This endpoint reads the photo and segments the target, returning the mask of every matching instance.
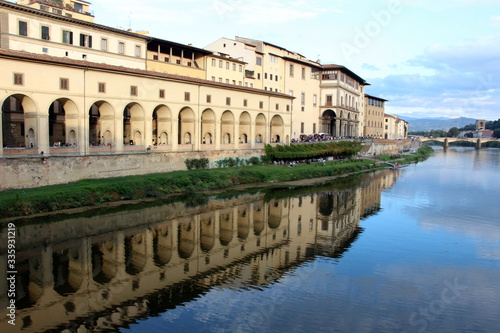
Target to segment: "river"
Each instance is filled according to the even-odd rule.
[[[16,248],[15,327],[8,323],[9,288],[5,239],[8,232],[4,223],[0,237],[0,332],[293,332],[497,332],[500,325],[500,199],[500,149],[451,148],[446,151],[436,147],[436,152],[426,161],[396,170],[386,169],[311,186],[290,186],[241,192],[193,196],[92,214],[15,220]]]

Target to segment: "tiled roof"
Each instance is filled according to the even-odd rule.
[[[140,75],[172,81],[176,81],[191,84],[202,84],[208,86],[220,87],[225,89],[245,91],[251,93],[255,93],[278,97],[282,97],[290,99],[294,99],[294,97],[287,94],[275,92],[259,89],[239,86],[190,77],[186,76],[170,74],[146,70],[129,68],[129,67],[118,66],[73,59],[62,57],[56,57],[47,55],[30,53],[23,51],[17,51],[4,49],[0,49],[0,57],[6,58],[23,59],[29,61],[51,63],[51,64],[85,68],[90,69],[113,71],[118,73]]]

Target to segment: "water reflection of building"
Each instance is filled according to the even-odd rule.
[[[162,312],[192,299],[214,285],[249,286],[264,286],[279,279],[285,271],[294,267],[315,254],[334,256],[350,244],[358,232],[359,219],[362,215],[363,187],[356,189],[323,189],[294,197],[265,200],[263,195],[242,196],[225,202],[211,200],[203,207],[189,207],[181,202],[129,212],[86,218],[78,218],[45,224],[18,225],[17,260],[17,329],[27,332],[36,332],[54,329],[73,331],[80,327],[97,330],[126,325],[130,320]],[[11,331],[4,312],[7,305],[5,259],[3,254],[0,258],[0,331]],[[381,182],[383,178],[375,176],[371,181]]]

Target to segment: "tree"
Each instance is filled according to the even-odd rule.
[[[456,127],[452,127],[448,132],[448,136],[451,137],[458,137],[458,136],[460,132],[458,128]]]
[[[493,133],[493,137],[496,138],[500,138],[500,129],[495,129]]]
[[[464,136],[468,138],[473,138],[473,133],[472,132],[468,132],[467,134],[466,132]]]

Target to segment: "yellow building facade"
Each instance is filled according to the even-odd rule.
[[[371,95],[365,94],[365,119],[364,134],[363,136],[371,138],[375,138],[379,139],[384,138],[384,124],[385,120],[384,115],[385,104],[386,100]]]

